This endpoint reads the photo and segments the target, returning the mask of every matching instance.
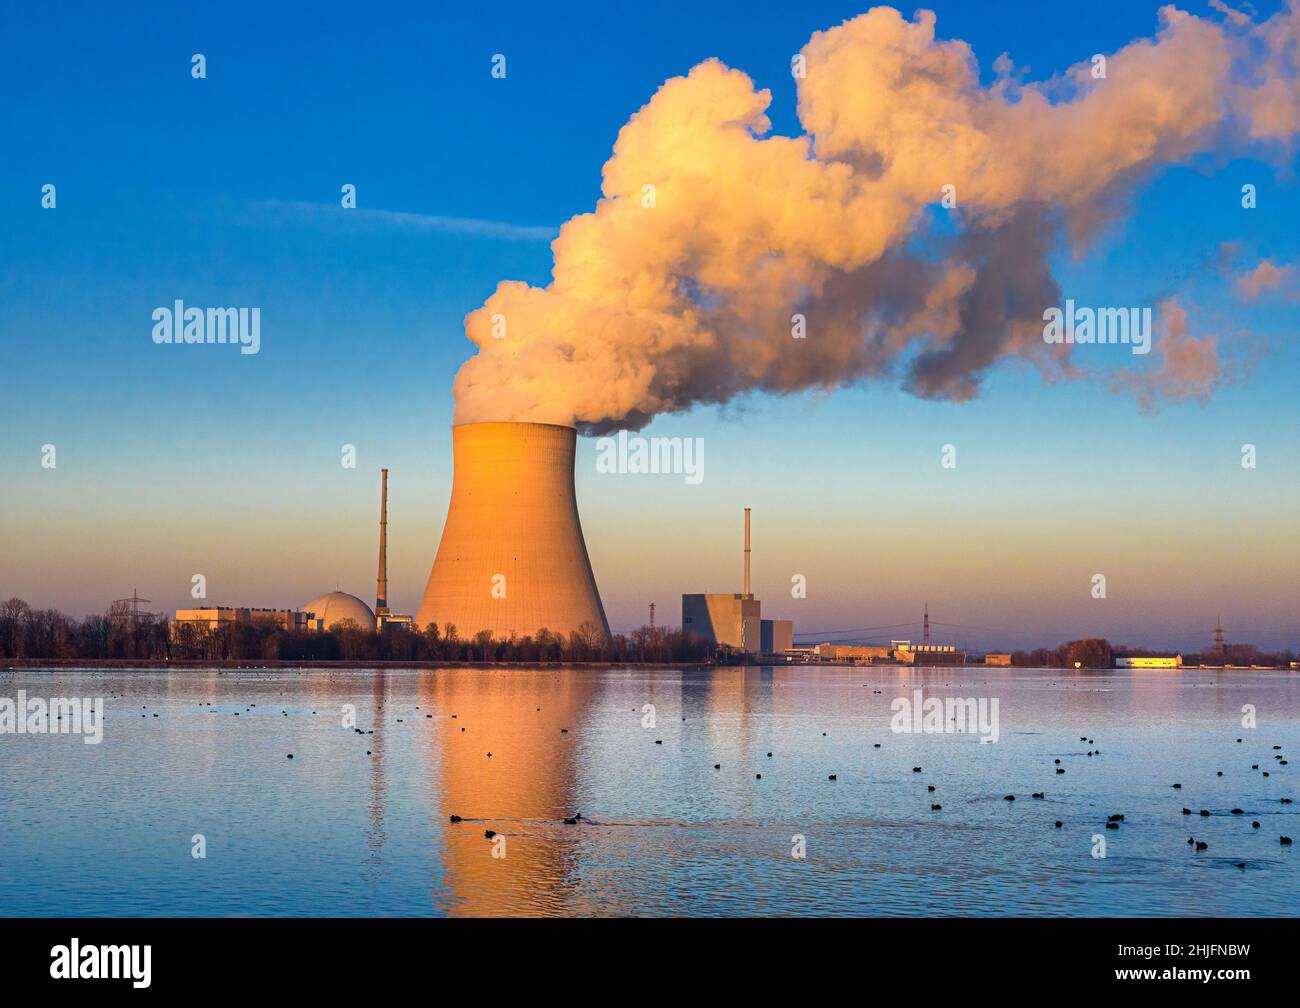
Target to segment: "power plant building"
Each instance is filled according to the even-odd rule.
[[[372,631],[376,629],[376,617],[367,604],[355,596],[337,590],[317,597],[306,604],[303,608],[308,614],[308,629],[315,631],[328,631],[335,625],[350,620],[356,624],[359,629]]]
[[[375,611],[356,596],[337,590],[320,595],[305,604],[301,610],[216,606],[177,610],[173,624],[173,632],[186,625],[212,630],[240,623],[273,623],[282,629],[293,632],[327,631],[335,625],[351,621],[361,630],[374,631],[388,625],[411,626],[412,617],[390,613],[387,604],[386,544],[388,469],[382,469],[382,477],[377,602]]]
[[[918,644],[907,641],[894,642],[894,660],[900,664],[927,666],[965,665],[965,652],[957,649],[955,645],[946,645],[922,643]]]
[[[172,631],[184,625],[196,626],[208,630],[213,630],[238,623],[269,623],[289,631],[306,631],[309,627],[310,613],[305,611],[263,608],[218,606],[176,610]]]
[[[792,620],[776,619],[762,619],[760,626],[760,655],[785,655],[793,646],[793,624]]]
[[[682,595],[682,637],[714,647],[726,647],[749,655],[770,656],[785,656],[793,647],[793,621],[781,619],[762,619],[761,604],[750,592],[750,522],[751,508],[744,508],[744,552],[743,591],[739,593],[703,593]]]
[[[542,629],[567,637],[575,631],[608,640],[610,633],[581,531],[574,485],[576,430],[572,427],[542,423],[486,422],[452,426],[454,468],[452,492],[443,533],[416,618],[420,626],[453,624],[462,639],[489,630],[498,639],[536,635]]]
[[[762,639],[761,602],[742,593],[726,594],[682,594],[682,630],[685,637],[696,637],[713,646],[724,646],[748,653],[758,653]]]
[[[891,658],[892,653],[889,647],[881,645],[864,645],[821,643],[813,649],[812,654],[820,661],[839,663],[886,661]]]

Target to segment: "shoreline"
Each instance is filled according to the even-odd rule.
[[[712,665],[704,662],[681,661],[675,662],[607,662],[560,661],[548,662],[467,660],[463,661],[430,660],[418,661],[394,660],[330,660],[212,659],[141,660],[133,659],[0,659],[0,671],[52,669],[132,669],[156,671],[177,670],[187,671],[222,670],[342,669],[501,668],[582,668],[603,669],[622,668],[741,667]]]
[[[646,662],[640,661],[599,661],[365,660],[186,659],[164,660],[127,659],[35,658],[31,659],[0,659],[0,671],[84,669],[132,669],[148,671],[200,671],[216,669],[223,671],[249,671],[295,669],[342,670],[375,669],[518,668],[554,669],[573,668],[604,670],[621,668],[669,669],[748,668],[831,668],[950,669],[981,670],[993,668],[1024,671],[1113,672],[1178,673],[1184,671],[1270,671],[1291,673],[1298,670],[1285,666],[1241,665],[1189,665],[1176,669],[1063,669],[1050,666],[987,666],[976,664],[945,666],[871,664],[840,664],[825,662],[752,662],[725,664],[703,661]]]

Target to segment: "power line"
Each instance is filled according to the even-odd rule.
[[[956,623],[950,623],[932,620],[931,624],[942,626],[948,626],[962,629],[993,633],[1010,634],[1022,632],[1005,628],[993,628],[981,627]]]
[[[919,620],[906,623],[902,623],[863,628],[855,628],[835,630],[824,630],[794,634],[795,637],[825,636],[866,633],[871,631],[893,629],[921,625]]]

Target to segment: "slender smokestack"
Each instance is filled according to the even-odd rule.
[[[378,571],[377,584],[376,615],[388,615],[387,596],[386,552],[387,494],[388,468],[382,468],[381,473],[381,506]]]
[[[751,508],[745,506],[744,511],[744,598],[750,598],[750,520]]]
[[[416,620],[422,628],[433,622],[454,625],[461,640],[469,640],[485,629],[498,639],[536,635],[542,628],[566,638],[575,631],[591,638],[609,638],[608,625],[596,587],[579,522],[574,486],[575,428],[542,423],[484,422],[454,425],[452,429],[454,469],[452,491],[443,533]]]

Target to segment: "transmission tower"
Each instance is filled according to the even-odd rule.
[[[153,601],[145,598],[139,597],[137,589],[133,588],[133,593],[131,597],[113,600],[113,606],[130,604],[130,613],[133,630],[138,624],[139,612],[139,603],[150,603]]]

